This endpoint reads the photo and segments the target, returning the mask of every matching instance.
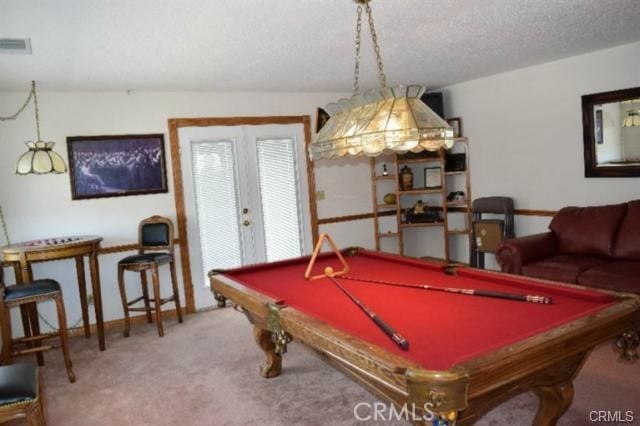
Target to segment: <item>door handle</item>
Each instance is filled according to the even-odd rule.
[[[252,223],[248,220],[244,220],[243,223],[243,224],[245,227],[250,225]]]

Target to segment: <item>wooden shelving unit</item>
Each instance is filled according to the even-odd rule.
[[[443,215],[447,224],[444,230],[445,236],[444,240],[445,252],[445,260],[448,264],[451,260],[450,245],[452,237],[463,236],[467,238],[468,244],[470,244],[471,232],[471,192],[469,143],[467,138],[457,138],[452,149],[457,152],[461,151],[465,153],[465,167],[463,171],[444,172],[443,181]],[[461,229],[450,229],[448,221],[450,214],[464,214],[464,227]],[[450,192],[459,190],[463,184],[465,197],[463,200],[448,201],[447,197]],[[456,176],[460,176],[465,182],[455,182]],[[452,212],[448,211],[451,207],[456,209]]]
[[[397,217],[397,213],[400,209],[398,194],[399,189],[398,182],[397,168],[388,171],[383,176],[382,165],[376,163],[376,159],[372,157],[371,162],[372,199],[374,211],[374,223],[376,250],[381,250],[381,243],[382,239],[395,239],[401,253],[402,241],[402,233],[397,231],[400,229],[396,226],[395,229],[384,232],[380,232],[380,218],[391,213]],[[393,193],[396,198],[396,202],[392,203],[383,203],[383,196],[388,193]],[[396,167],[393,156],[384,156],[389,158],[383,164],[387,164],[391,167]]]
[[[404,254],[404,234],[418,228],[434,228],[439,227],[443,228],[444,248],[443,259],[447,262],[451,262],[450,249],[450,239],[460,236],[470,237],[471,219],[470,215],[471,189],[469,169],[469,153],[468,138],[456,138],[452,152],[465,153],[465,171],[445,172],[446,150],[440,150],[436,156],[421,158],[413,158],[409,159],[396,155],[388,155],[371,159],[371,175],[376,249],[381,250],[381,240],[395,239],[397,243],[396,249],[399,254]],[[439,222],[409,223],[403,223],[403,210],[408,206],[403,204],[403,198],[421,195],[430,196],[439,195],[438,200],[441,217]],[[399,183],[399,170],[405,165],[416,167],[422,165],[426,167],[431,164],[435,167],[440,167],[440,178],[442,185],[437,188],[428,188],[418,187],[411,190],[400,190]],[[395,229],[382,232],[380,228],[382,217],[387,216],[395,209]],[[463,227],[459,229],[449,229],[450,215],[459,214],[464,215]],[[450,192],[463,190],[465,194],[464,200],[447,201],[447,197]],[[387,204],[382,202],[384,195],[392,192],[395,196],[395,203]],[[382,175],[382,164],[387,164],[388,174]],[[414,182],[424,182],[416,178],[414,172]],[[433,203],[428,203],[428,208],[434,208]]]

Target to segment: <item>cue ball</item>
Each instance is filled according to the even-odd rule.
[[[333,276],[334,271],[332,267],[326,267],[324,270],[325,277],[326,276]]]

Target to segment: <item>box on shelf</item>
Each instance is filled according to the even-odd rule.
[[[466,171],[466,153],[452,153],[450,154],[445,154],[445,172],[449,172]]]

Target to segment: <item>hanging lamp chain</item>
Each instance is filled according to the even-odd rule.
[[[35,82],[32,81],[32,87],[30,92],[29,93],[27,98],[24,103],[19,109],[17,112],[9,116],[6,116],[0,117],[0,121],[4,121],[15,120],[25,109],[28,105],[32,98],[35,94]]]
[[[6,244],[10,245],[11,243],[8,232],[7,227],[1,205],[0,208],[0,221],[3,231],[6,243]]]
[[[355,58],[354,79],[353,90],[356,94],[359,90],[359,72],[360,58],[361,36],[361,24],[362,6],[358,3],[357,12],[356,30],[355,47]]]
[[[35,110],[35,115],[37,131],[37,141],[41,141],[40,130],[39,116],[38,99],[37,101],[36,85],[35,81],[32,81],[32,91],[34,100]]]
[[[380,49],[377,39],[372,12],[369,2],[369,0],[355,0],[358,1],[356,26],[355,51],[355,56],[354,79],[353,89],[356,94],[359,90],[360,53],[361,43],[362,11],[362,4],[365,4],[365,10],[367,14],[373,47],[376,58],[378,69],[378,79],[382,88],[386,88],[386,77],[384,70]]]
[[[370,6],[369,1],[365,1],[365,9],[367,13],[371,36],[374,50],[376,57],[378,68],[378,75],[381,87],[384,88],[386,87],[386,76],[384,72],[382,59],[377,39],[377,35],[375,30],[371,7]]]

